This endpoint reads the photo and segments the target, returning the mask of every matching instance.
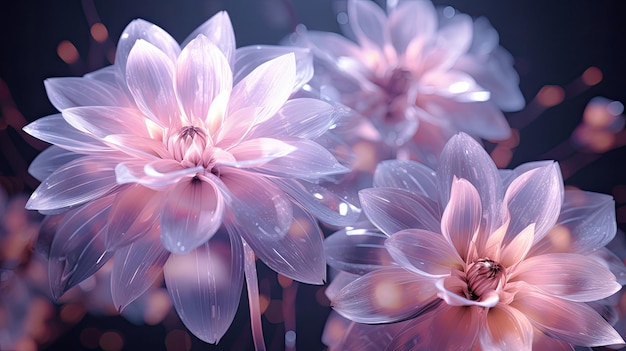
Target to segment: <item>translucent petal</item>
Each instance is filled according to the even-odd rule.
[[[327,149],[313,141],[307,139],[285,138],[280,138],[285,142],[295,148],[293,151],[280,157],[275,158],[262,165],[255,167],[255,170],[264,173],[281,177],[292,177],[312,181],[316,181],[329,175],[347,173],[351,170],[340,164],[334,156]]]
[[[464,179],[458,179],[455,175],[451,188],[450,199],[443,213],[441,223],[441,231],[446,239],[452,244],[463,259],[469,258],[470,243],[475,241],[475,236],[479,229],[480,222],[482,218],[482,213],[481,199],[476,189],[470,182]]]
[[[405,322],[391,324],[389,325],[394,325],[398,324],[402,326],[395,334],[392,339],[383,350],[388,351],[417,351],[429,349],[430,338],[437,337],[438,332],[431,332],[431,319],[434,315],[434,314],[439,312],[439,309],[433,309],[432,313],[427,313],[417,318],[412,319]]]
[[[437,300],[435,287],[432,280],[420,276],[401,268],[390,267],[373,271],[357,279],[342,289],[331,303],[335,311],[347,318],[359,323],[384,323],[397,322],[417,316],[432,307]]]
[[[458,253],[442,235],[423,230],[410,229],[397,232],[386,240],[385,246],[393,259],[401,266],[418,274],[426,276],[439,277],[448,276],[453,269],[464,270],[464,262],[461,258]]]
[[[63,78],[49,78],[44,81],[48,97],[55,108],[61,111],[67,108],[81,106],[132,106],[124,90],[117,90],[112,85],[93,79],[70,77]]]
[[[468,286],[468,283],[464,277],[457,275],[451,275],[451,276],[438,279],[435,284],[438,291],[437,296],[444,301],[448,306],[467,307],[471,307],[492,308],[498,305],[500,299],[499,294],[495,291],[490,291],[483,295],[477,300],[470,299],[465,297],[465,290]]]
[[[478,331],[483,326],[483,322],[484,315],[481,308],[471,307],[473,308],[450,306],[442,306],[433,316],[430,330],[433,334],[429,346],[434,350],[467,350],[468,345],[472,345],[476,342]],[[441,333],[442,330],[454,330],[454,333]]]
[[[535,235],[535,224],[531,223],[511,240],[510,243],[505,246],[502,251],[499,260],[504,267],[510,267],[518,263],[524,259],[532,247]]]
[[[335,65],[339,64],[339,58],[344,57],[344,58],[359,57],[361,53],[361,48],[353,42],[336,33],[316,31],[304,31],[297,27],[297,35],[296,40],[300,40],[304,46],[312,47],[317,58],[320,58],[329,63]]]
[[[165,127],[175,126],[181,119],[178,103],[175,95],[174,82],[175,66],[174,61],[156,47],[144,40],[138,40],[129,53],[126,71],[126,80],[130,91],[139,109],[148,117],[160,126]]]
[[[263,122],[271,117],[284,105],[292,91],[296,76],[296,68],[295,55],[290,53],[271,60],[260,65],[235,85],[232,91],[227,114],[229,116],[239,110],[250,107],[260,108],[249,124],[256,125]]]
[[[113,268],[111,276],[111,291],[113,302],[119,312],[144,293],[155,281],[161,275],[162,269],[170,254],[163,246],[159,238],[159,227],[153,226],[151,232],[140,239],[135,241],[129,245],[115,251]]]
[[[243,278],[243,258],[242,245],[240,239],[236,237],[231,237],[229,242],[225,240],[217,240],[217,235],[210,242],[206,242],[196,249],[185,255],[171,254],[164,267],[164,275],[169,294],[179,316],[187,328],[196,336],[206,342],[217,343],[227,330],[232,322],[240,300]]]
[[[210,239],[221,226],[224,212],[224,199],[220,191],[212,184],[212,180],[203,177],[197,180],[182,181],[173,186],[165,197],[160,215],[161,231],[161,239],[166,249],[173,253],[180,254],[188,253]]]
[[[28,169],[29,173],[38,180],[42,181],[53,173],[56,169],[69,162],[84,156],[61,148],[53,145],[42,151],[34,160],[33,160]]]
[[[343,226],[353,225],[357,221],[362,211],[346,197],[342,197],[328,189],[317,184],[293,179],[277,178],[273,178],[273,182],[321,221],[332,225]]]
[[[240,48],[236,50],[236,56],[234,72],[234,82],[238,83],[240,81],[257,67],[265,62],[286,54],[293,53],[296,61],[296,75],[292,91],[297,91],[313,77],[313,59],[312,55],[308,49],[296,47],[261,45],[253,45]]]
[[[50,248],[48,271],[50,279],[50,284],[53,297],[57,299],[65,292],[93,274],[101,268],[114,253],[106,251],[104,239],[109,208],[114,196],[108,196],[94,201],[66,214],[60,222]]]
[[[252,235],[262,237],[266,240],[278,240],[284,236],[291,225],[293,218],[291,202],[281,190],[269,181],[252,173],[231,169],[223,169],[220,178],[228,189],[232,196],[230,209],[236,220],[237,224],[246,235]],[[254,239],[249,241],[246,236],[246,241],[253,247],[258,254]]]
[[[436,95],[423,94],[418,96],[417,105],[433,117],[446,115],[446,121],[449,125],[444,127],[453,132],[461,131],[477,137],[489,140],[503,140],[509,138],[511,134],[510,127],[502,112],[492,103],[488,101],[460,102],[447,97]],[[485,98],[484,93],[479,91],[474,98],[472,93],[468,93],[467,99],[473,98],[480,100]]]
[[[440,204],[445,207],[449,200],[454,177],[466,179],[474,186],[480,195],[483,212],[483,219],[480,227],[487,232],[492,232],[501,225],[501,203],[503,196],[503,192],[501,180],[495,165],[491,158],[480,144],[466,134],[460,133],[450,139],[442,151],[437,172],[437,183],[440,194]]]
[[[565,250],[569,252],[582,253],[591,253],[608,244],[615,236],[617,229],[615,214],[615,204],[612,196],[608,195],[577,190],[566,190],[564,200],[559,217],[555,225],[542,240],[535,245],[532,252],[536,253]]]
[[[127,61],[132,48],[135,46],[137,40],[142,39],[153,45],[165,54],[170,60],[174,61],[180,52],[180,48],[177,42],[165,31],[159,27],[151,23],[141,19],[135,19],[125,28],[121,35],[116,48],[115,67],[117,67],[122,77],[126,76],[126,71]]]
[[[338,271],[336,275],[333,276],[330,283],[326,288],[324,292],[329,301],[333,300],[340,290],[359,277],[361,275],[349,273],[344,271]]]
[[[154,191],[140,185],[134,184],[126,187],[117,193],[109,214],[109,224],[106,236],[106,247],[112,250],[123,247],[131,243],[136,239],[153,230],[153,227],[158,224],[158,218],[163,202],[162,193]]]
[[[533,326],[527,318],[517,310],[504,304],[502,304],[488,310],[487,315],[487,328],[482,328],[480,335],[480,340],[481,348],[487,350],[510,350],[531,351],[533,343]]]
[[[382,351],[393,340],[395,336],[408,322],[403,322],[379,325],[356,323],[342,317],[336,313],[331,313],[328,319],[324,330],[323,341],[328,346],[330,351],[352,350],[369,351]],[[331,344],[329,338],[324,339],[325,334],[329,336],[334,334],[340,338]],[[336,326],[340,323],[345,323],[344,329],[339,331]]]
[[[624,344],[624,340],[619,335],[601,316],[585,303],[573,302],[550,296],[531,290],[522,290],[517,293],[511,305],[528,317],[535,327],[547,335],[574,345],[587,346],[594,346]]]
[[[437,16],[433,4],[429,1],[408,1],[400,3],[397,8],[389,13],[388,23],[391,40],[397,52],[402,55],[411,41],[418,39],[422,40],[429,39],[435,34],[437,27]]]
[[[34,191],[26,205],[26,209],[49,210],[77,206],[84,203],[101,197],[106,194],[117,186],[114,169],[116,163],[110,159],[105,157],[83,157],[70,162],[60,167],[40,184],[38,188]]]
[[[181,52],[176,65],[176,91],[181,107],[185,111],[189,124],[193,124],[197,121],[204,121],[208,115],[209,109],[216,96],[222,92],[229,92],[232,88],[232,72],[226,57],[212,42],[203,35],[199,35],[196,39],[192,40]]]
[[[274,159],[284,157],[297,149],[289,143],[277,139],[269,138],[257,138],[244,141],[227,150],[237,160],[233,162],[224,162],[218,161],[218,164],[234,167],[243,168],[260,166]]]
[[[609,296],[620,290],[621,285],[615,281],[615,277],[609,269],[593,258],[578,254],[560,253],[552,253],[529,258],[521,262],[513,272],[509,279],[522,281],[535,286],[545,293],[567,300],[583,302],[599,300]]]
[[[538,350],[564,351],[575,351],[576,349],[575,347],[567,342],[559,340],[555,338],[549,336],[535,329],[533,344],[533,349]]]
[[[600,248],[592,253],[588,254],[590,257],[595,258],[599,262],[604,265],[614,274],[616,278],[618,283],[623,285],[626,284],[626,267],[624,261],[614,253],[607,248]]]
[[[162,141],[151,137],[143,137],[131,134],[112,134],[106,136],[103,140],[111,149],[120,151],[134,158],[149,160],[144,162],[152,161],[160,158],[171,159],[171,153],[166,148]]]
[[[438,30],[434,47],[431,48],[425,57],[424,70],[435,70],[433,69],[443,70],[451,68],[454,64],[462,55],[466,54],[471,45],[473,33],[473,21],[470,16],[463,14],[458,14],[447,21],[447,23]]]
[[[348,0],[348,13],[350,25],[357,39],[361,46],[370,49],[377,49],[382,52],[386,47],[391,45],[390,33],[387,27],[387,19],[385,14],[381,8],[373,2],[360,0]]]
[[[87,134],[90,134],[98,138],[104,138],[109,135],[114,134],[127,134],[146,138],[157,137],[161,138],[161,135],[153,135],[150,126],[151,124],[140,111],[133,108],[126,108],[114,106],[91,106],[87,107],[74,107],[63,110],[63,118],[71,125],[75,128]]]
[[[363,275],[371,271],[385,267],[394,264],[393,259],[387,251],[384,244],[387,236],[375,229],[343,229],[332,234],[324,240],[324,249],[328,265],[339,270],[355,274]]]
[[[507,189],[504,200],[510,214],[510,222],[505,239],[506,243],[530,224],[535,222],[535,242],[540,241],[554,225],[559,215],[563,198],[563,182],[557,163],[553,163],[544,167],[531,170],[514,179]]]
[[[41,118],[25,126],[23,130],[27,133],[39,139],[66,149],[79,153],[110,152],[110,148],[99,141],[74,128],[64,120],[61,114],[56,114]]]
[[[269,267],[278,273],[298,281],[310,284],[323,284],[326,276],[326,263],[323,251],[322,234],[315,220],[307,213],[297,206],[293,206],[293,219],[288,230],[282,237],[278,237],[272,233],[268,234],[258,230],[254,231],[236,223],[226,223],[229,231],[233,234],[238,234],[247,242],[259,258]]]
[[[325,133],[332,127],[335,122],[335,115],[341,112],[332,105],[321,100],[306,98],[289,99],[273,117],[262,124],[258,125],[252,133],[251,138],[258,137],[271,137],[288,136],[309,139],[314,139]]]
[[[40,225],[36,243],[34,248],[36,252],[40,254],[47,259],[49,258],[52,245],[57,230],[59,226],[65,215],[73,212],[68,212],[58,215],[53,215],[45,216],[42,221]]]
[[[420,163],[408,160],[386,160],[378,163],[374,176],[373,183],[374,187],[389,187],[403,189],[422,195],[434,201],[438,201],[439,195],[437,188],[437,183],[436,172],[430,168]]]
[[[186,39],[181,46],[184,47],[192,40],[196,38],[199,34],[203,35],[216,45],[227,59],[231,67],[234,67],[235,37],[231,22],[227,12],[225,11],[220,11],[192,32]]]
[[[183,168],[178,161],[170,160],[158,160],[151,162],[144,160],[137,160],[118,164],[115,168],[116,181],[120,184],[137,183],[154,190],[160,191],[168,189],[169,187],[185,178],[191,178],[197,173],[203,171],[203,168],[199,166],[194,168]]]
[[[424,229],[434,232],[439,232],[440,226],[437,204],[430,200],[417,194],[410,193],[404,190],[391,188],[372,188],[361,190],[359,195],[362,207],[370,221],[386,234],[391,235],[403,229]]]
[[[451,70],[449,71],[430,71],[426,73],[420,78],[420,82],[422,91],[434,94],[438,96],[453,100],[456,102],[467,103],[484,102],[490,100],[490,92],[482,87],[468,74],[460,71]],[[475,122],[472,117],[472,122]]]

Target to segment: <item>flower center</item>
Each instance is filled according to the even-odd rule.
[[[476,261],[469,265],[469,267],[466,272],[467,291],[465,291],[466,298],[473,300],[478,300],[488,292],[496,290],[498,286],[504,283],[505,269],[498,263],[488,258],[484,258]]]
[[[167,148],[175,159],[187,166],[194,166],[202,164],[202,157],[207,145],[207,135],[203,128],[192,126],[186,126],[172,134],[168,140]]]
[[[399,68],[395,68],[389,77],[384,85],[381,85],[386,91],[390,102],[401,96],[406,94],[408,92],[412,78],[412,74],[410,71]]]

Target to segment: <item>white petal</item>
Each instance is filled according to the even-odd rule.
[[[230,66],[234,68],[235,37],[231,22],[227,12],[225,11],[220,11],[192,32],[183,43],[181,47],[185,47],[190,41],[194,39],[200,34],[204,35],[220,49],[228,61]]]

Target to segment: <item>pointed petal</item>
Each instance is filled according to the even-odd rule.
[[[449,275],[453,269],[464,269],[464,263],[458,253],[442,235],[423,230],[408,229],[394,234],[385,241],[385,246],[393,259],[401,266],[418,274],[435,278]]]
[[[437,188],[437,183],[436,172],[430,168],[418,162],[407,160],[386,160],[379,163],[375,171],[373,183],[374,187],[389,187],[403,189],[420,194],[434,201],[438,201],[439,194]]]
[[[293,53],[296,61],[296,69],[294,85],[292,89],[293,92],[297,91],[309,81],[313,76],[313,57],[309,50],[304,48],[283,46],[257,45],[240,48],[236,50],[236,56],[234,73],[234,82],[237,83],[259,66],[265,62],[286,54]]]
[[[403,229],[423,229],[437,233],[440,229],[439,212],[436,203],[428,199],[417,194],[410,193],[404,190],[391,188],[373,188],[361,190],[359,194],[361,205],[369,220],[386,234],[391,235]]]
[[[490,100],[490,92],[477,84],[473,77],[464,72],[452,70],[448,71],[431,71],[424,74],[420,79],[421,88],[423,92],[427,92],[456,102],[465,103],[469,103],[484,102]],[[466,123],[475,123],[477,119],[471,118],[471,122]],[[470,133],[471,130],[461,129]]]
[[[532,247],[535,235],[535,224],[531,223],[511,240],[503,249],[499,258],[499,262],[505,267],[510,267],[518,263],[524,259]]]
[[[63,117],[70,125],[84,133],[89,134],[101,139],[113,134],[124,134],[147,138],[161,138],[161,131],[154,126],[141,112],[133,108],[126,108],[114,106],[91,106],[87,107],[74,107],[63,110]],[[154,132],[158,133],[155,136]]]
[[[623,285],[626,284],[626,266],[624,261],[614,253],[607,248],[600,248],[592,253],[588,254],[588,255],[607,267],[615,276],[618,283]]]
[[[42,181],[53,173],[57,169],[69,162],[84,156],[73,152],[66,150],[54,145],[53,145],[42,151],[34,160],[33,160],[28,169],[29,173],[38,180]]]
[[[117,186],[114,169],[116,162],[106,157],[82,157],[68,163],[60,167],[40,184],[38,188],[34,191],[26,205],[26,209],[50,210],[77,206],[84,203],[101,197],[106,194]]]
[[[231,325],[240,300],[243,278],[243,253],[241,241],[236,237],[231,237],[230,242],[223,240],[217,240],[217,235],[212,241],[206,242],[196,249],[185,255],[171,254],[164,267],[164,274],[168,292],[179,316],[187,328],[197,337],[208,343],[217,343]]]
[[[307,139],[287,138],[281,138],[284,142],[294,148],[291,152],[268,161],[267,163],[260,165],[254,168],[259,172],[280,177],[290,177],[313,181],[318,181],[326,176],[345,173],[351,171],[339,163],[332,153],[322,146],[315,142]]]
[[[545,293],[567,300],[581,302],[600,300],[613,294],[621,289],[621,285],[615,281],[615,277],[609,269],[593,258],[578,254],[560,253],[552,253],[529,258],[521,262],[511,275],[510,280],[522,281],[535,286]]]
[[[489,292],[481,296],[479,300],[469,299],[465,297],[465,291],[467,288],[468,284],[464,277],[460,277],[459,275],[452,275],[448,277],[438,279],[435,284],[438,291],[437,296],[444,301],[448,306],[467,307],[475,306],[485,308],[492,308],[498,305],[500,298],[498,294],[494,291]]]
[[[440,194],[440,204],[445,207],[449,201],[454,177],[466,179],[475,187],[480,196],[483,212],[483,219],[480,226],[482,230],[488,233],[495,231],[501,224],[501,203],[503,196],[503,192],[501,180],[494,163],[482,146],[468,135],[460,132],[449,140],[441,153],[437,175],[438,180],[437,184]]]
[[[226,58],[230,66],[234,68],[234,54],[236,45],[234,33],[230,19],[226,11],[220,11],[192,32],[186,39],[181,46],[184,47],[188,45],[190,41],[196,38],[200,33],[206,37],[217,46]]]
[[[433,314],[430,330],[432,334],[429,346],[432,350],[454,350],[458,351],[467,350],[469,345],[474,345],[478,336],[479,329],[484,326],[484,316],[482,308],[469,307],[446,306],[442,304],[442,307]],[[454,333],[441,333],[442,330],[454,330]]]
[[[375,229],[343,229],[332,234],[324,240],[324,245],[325,253],[328,265],[341,271],[362,275],[374,270],[393,264],[393,259],[389,254],[385,246],[386,235]]]
[[[297,206],[293,206],[293,220],[287,232],[281,237],[260,231],[252,231],[236,223],[226,223],[228,229],[233,235],[238,234],[248,243],[258,257],[269,267],[278,273],[298,281],[310,284],[323,284],[326,276],[326,263],[323,251],[322,235],[316,221],[307,213]]]
[[[348,0],[348,13],[350,25],[357,39],[361,46],[370,49],[377,49],[382,53],[386,48],[391,46],[391,42],[389,30],[387,27],[387,19],[385,14],[379,6],[373,2],[360,0]]]
[[[564,200],[559,217],[555,225],[542,240],[533,247],[533,254],[537,253],[559,251],[564,248],[569,252],[582,253],[582,254],[594,252],[608,244],[614,237],[617,231],[617,222],[615,216],[615,204],[612,196],[608,195],[577,190],[566,190]]]
[[[224,212],[224,199],[221,193],[210,179],[202,177],[198,180],[182,181],[173,186],[166,196],[160,213],[161,233],[161,239],[166,249],[173,253],[180,254],[188,253],[201,245],[212,237],[221,225]]]
[[[110,211],[108,220],[109,224],[106,236],[106,247],[112,250],[123,247],[131,243],[136,239],[152,231],[154,226],[158,223],[158,214],[160,213],[163,200],[162,194],[137,184],[133,184],[119,191],[116,195]]]
[[[188,119],[190,125],[206,119],[211,105],[216,96],[223,92],[229,93],[232,88],[232,71],[226,58],[220,50],[208,39],[203,35],[199,35],[196,39],[192,40],[181,52],[176,65],[176,89],[178,100]]]
[[[237,160],[232,162],[224,162],[218,161],[218,164],[232,167],[243,168],[261,166],[267,162],[275,159],[283,157],[295,151],[296,147],[278,139],[268,138],[257,138],[255,139],[247,140],[227,150]]]
[[[175,70],[174,61],[156,47],[144,40],[138,40],[129,53],[126,71],[126,80],[130,91],[134,98],[135,102],[141,111],[154,122],[163,127],[176,126],[181,120],[180,112],[174,89],[174,75]]]
[[[65,292],[93,274],[101,268],[114,253],[105,250],[104,235],[106,231],[106,221],[113,196],[108,196],[94,201],[66,214],[60,222],[50,248],[48,271],[50,279],[50,284],[53,296],[56,300]]]
[[[482,328],[480,335],[480,342],[482,349],[489,350],[510,350],[531,351],[533,344],[533,326],[527,318],[517,310],[504,304],[489,309],[487,317],[487,328]]]
[[[48,97],[56,109],[61,111],[67,108],[81,106],[132,106],[124,90],[117,89],[112,85],[93,79],[70,77],[68,78],[49,78],[44,81]]]
[[[553,163],[544,167],[531,170],[513,180],[507,189],[503,201],[507,205],[511,221],[509,225],[505,239],[505,243],[511,240],[513,236],[520,232],[530,224],[535,222],[535,242],[540,241],[554,225],[559,215],[563,198],[563,181],[557,163]]]
[[[447,21],[445,25],[438,30],[436,40],[434,47],[429,50],[425,57],[424,70],[445,70],[451,68],[462,55],[466,54],[471,45],[473,34],[473,21],[470,16],[463,14],[458,14]]]
[[[368,273],[349,284],[340,291],[332,302],[333,309],[347,318],[359,323],[386,323],[400,321],[414,317],[429,309],[437,301],[435,288],[432,279],[425,278],[401,268],[385,268]]]
[[[223,169],[220,178],[223,182],[232,196],[230,210],[235,217],[237,224],[246,235],[258,235],[270,240],[277,240],[284,236],[291,225],[293,218],[291,202],[282,191],[269,181],[255,174],[232,169]],[[246,237],[246,241],[257,251],[254,242]]]
[[[126,76],[127,61],[131,50],[139,39],[142,39],[153,45],[165,54],[170,60],[174,61],[180,52],[180,48],[177,42],[165,31],[159,27],[151,23],[141,19],[136,19],[131,22],[124,30],[121,35],[116,48],[115,67],[117,67],[122,77]]]
[[[321,100],[306,98],[289,99],[273,117],[262,124],[258,125],[252,133],[251,138],[260,137],[294,137],[306,139],[314,139],[324,134],[334,125],[336,116],[342,112],[339,108]]]
[[[481,199],[476,189],[470,182],[464,179],[458,179],[455,175],[451,188],[450,199],[443,213],[441,223],[441,231],[446,239],[455,247],[461,258],[466,259],[469,255],[470,243],[475,240],[475,236],[479,229],[480,222],[482,218],[482,210]]]
[[[110,148],[92,137],[76,129],[64,120],[61,114],[56,114],[41,118],[25,126],[23,130],[27,133],[41,140],[78,153],[111,152]]]
[[[588,346],[594,346],[624,344],[624,340],[619,335],[601,316],[590,307],[584,303],[571,302],[530,290],[523,290],[517,293],[511,307],[516,308],[530,319],[534,326],[545,334],[573,345]]]
[[[251,117],[250,125],[256,125],[265,121],[271,117],[284,105],[292,91],[294,85],[296,72],[295,55],[290,53],[271,60],[262,64],[256,68],[239,82],[235,86],[232,91],[227,115],[230,116],[236,111],[251,107],[259,108],[256,114]]]
[[[161,275],[162,269],[170,254],[163,246],[159,238],[159,227],[153,226],[151,232],[127,246],[115,251],[113,269],[111,277],[111,291],[113,302],[117,310],[120,311],[144,293],[155,281]]]
[[[342,197],[328,189],[319,185],[305,181],[300,181],[295,179],[275,178],[272,181],[313,215],[323,222],[333,225],[340,226],[347,226],[352,225],[357,221],[362,211],[346,197]]]
[[[182,180],[186,178],[190,179],[199,172],[203,171],[203,167],[186,168],[182,167],[179,162],[170,159],[158,160],[149,163],[145,160],[139,160],[119,163],[115,168],[116,180],[118,184],[137,183],[154,190],[160,191],[165,190]]]
[[[395,48],[399,55],[403,55],[410,43],[415,40],[420,40],[424,41],[431,38],[435,34],[437,27],[437,16],[434,5],[429,1],[407,1],[402,3],[396,8],[390,12],[388,22],[391,40]]]

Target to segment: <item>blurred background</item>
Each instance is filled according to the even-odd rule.
[[[27,173],[28,164],[47,145],[24,134],[20,128],[33,120],[56,112],[46,96],[42,80],[49,77],[79,76],[112,63],[117,38],[131,19],[142,18],[159,25],[180,42],[194,29],[218,11],[227,10],[233,23],[238,46],[257,44],[276,44],[301,23],[312,30],[339,31],[346,2],[327,0],[82,0],[0,0],[0,218],[0,263],[5,270],[0,277],[0,340],[10,332],[24,336],[15,343],[23,350],[102,350],[111,351],[144,349],[173,351],[204,350],[245,350],[253,348],[245,293],[233,324],[218,345],[208,345],[188,333],[172,309],[166,292],[158,285],[124,312],[125,317],[116,316],[107,288],[107,267],[56,303],[47,301],[46,264],[31,251],[41,217],[23,209],[24,201],[39,183]],[[626,2],[619,0],[566,0],[510,2],[494,0],[436,0],[435,4],[442,7],[451,6],[474,17],[485,16],[500,34],[500,44],[513,54],[527,106],[523,111],[507,114],[516,136],[505,143],[486,145],[500,165],[510,167],[533,160],[554,159],[560,161],[567,186],[609,194],[615,196],[619,232],[611,248],[623,258],[626,250],[623,238],[626,225],[626,157],[622,102],[626,101]],[[296,348],[300,350],[322,350],[321,335],[329,309],[323,287],[295,283],[258,264],[265,337],[269,350],[285,350],[285,317],[297,328]],[[616,301],[622,312],[626,302]],[[617,327],[624,336],[624,326]]]

